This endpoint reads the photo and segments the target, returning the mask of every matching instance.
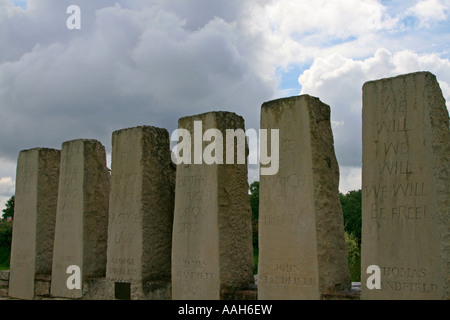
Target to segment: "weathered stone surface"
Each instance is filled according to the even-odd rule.
[[[10,281],[9,280],[10,271],[8,270],[4,270],[0,271],[0,280],[6,281]]]
[[[8,289],[9,288],[5,287],[0,286],[0,300],[3,300],[8,299]]]
[[[234,164],[181,164],[177,165],[173,238],[172,265],[172,298],[176,300],[183,299],[209,300],[220,299],[223,289],[238,290],[253,282],[252,268],[253,264],[253,256],[251,234],[251,214],[248,193],[247,164],[237,164],[236,157]],[[178,122],[179,129],[185,129],[190,132],[192,146],[198,138],[202,142],[202,137],[194,136],[194,121],[202,121],[202,134],[208,129],[217,128],[225,138],[225,129],[244,129],[244,119],[234,113],[224,112],[211,112],[204,114],[182,118]],[[210,143],[203,141],[202,152]],[[192,158],[199,156],[193,147]],[[222,155],[225,159],[225,150]]]
[[[362,223],[362,299],[450,299],[450,186],[449,182],[450,164],[449,158],[450,147],[449,117],[441,91],[435,76],[427,72],[420,72],[387,79],[368,82],[363,86],[363,120]],[[380,267],[382,289],[369,290],[366,285],[368,275],[366,271],[369,265],[376,265]]]
[[[347,257],[347,249],[344,234],[343,215],[339,197],[339,170],[334,150],[333,137],[330,122],[330,108],[318,99],[305,95],[265,102],[261,110],[261,129],[271,130],[275,129],[279,130],[279,171],[274,175],[260,175],[259,237],[258,299],[266,300],[311,299],[322,299],[324,294],[345,292],[351,288]]]
[[[241,290],[237,291],[224,289],[221,294],[223,300],[240,300],[238,301],[245,300],[257,300],[257,290],[255,289]]]
[[[110,300],[114,299],[114,295],[113,288],[110,283],[110,280],[103,277],[101,278],[89,278],[84,281],[82,291],[83,291],[82,298],[84,300]]]
[[[50,291],[51,277],[49,276],[46,278],[39,277],[35,282],[35,296],[44,297],[49,297],[50,295]]]
[[[36,148],[34,149],[21,151],[18,158],[16,180],[15,207],[11,255],[9,293],[11,297],[26,299],[34,299],[35,275],[50,275],[52,270],[53,243],[54,239],[60,160],[60,150]]]
[[[51,291],[52,296],[71,298],[82,298],[82,289],[69,290],[65,284],[69,276],[66,272],[68,266],[75,265],[80,267],[82,280],[93,277],[104,277],[106,270],[107,237],[109,193],[109,181],[110,177],[106,164],[106,155],[105,150],[101,143],[95,140],[80,139],[64,142],[62,146],[60,176],[56,222]]]
[[[143,284],[148,281],[164,281],[170,283],[171,271],[171,258],[175,179],[175,167],[171,159],[169,135],[167,130],[148,126],[144,126],[114,131],[112,139],[112,165],[108,241],[107,277],[113,287],[115,282],[131,283],[131,299],[145,298]]]
[[[4,299],[4,298],[8,297],[9,276],[10,272],[8,269],[8,271],[3,270],[1,271],[0,272],[0,300]]]

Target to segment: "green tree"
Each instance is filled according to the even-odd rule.
[[[253,241],[253,246],[257,251],[258,245],[258,228],[259,206],[259,183],[260,182],[256,181],[250,185],[250,203],[252,214],[252,219]]]
[[[10,222],[4,221],[0,221],[0,248],[5,248],[9,250],[11,246],[12,234],[12,223]]]
[[[252,214],[252,237],[254,256],[255,261],[254,268],[255,275],[257,271],[258,257],[259,253],[258,246],[258,228],[259,206],[259,182],[255,180],[250,186],[250,202]]]
[[[14,202],[15,196],[13,195],[7,202],[5,205],[5,209],[1,210],[3,211],[2,220],[6,220],[9,217],[13,217],[14,215]]]
[[[344,224],[345,230],[349,235],[353,235],[355,237],[359,247],[360,247],[361,243],[361,227],[362,223],[361,204],[361,190],[354,190],[344,194],[340,193],[340,199],[342,207],[344,219]]]
[[[14,195],[6,202],[6,207],[2,210],[3,212],[2,219],[0,219],[0,270],[9,269],[9,263],[11,255],[12,226],[12,222],[6,220],[9,217],[14,217]]]
[[[348,262],[351,279],[354,282],[361,282],[361,251],[356,238],[353,234],[349,234],[345,231],[345,239],[347,244],[348,254]]]
[[[3,214],[2,218],[0,221],[0,270],[5,269],[9,269],[10,259],[11,246],[12,236],[12,222],[7,221],[7,217],[13,217],[14,213],[14,195],[6,202],[6,208],[2,210]]]
[[[250,202],[252,213],[252,220],[258,221],[259,211],[259,183],[260,182],[256,181],[250,185]]]
[[[361,190],[354,190],[344,194],[340,193],[340,199],[343,211],[345,234],[348,250],[348,258],[350,273],[352,281],[360,282],[361,276],[361,227],[362,223],[361,198],[362,193]]]
[[[12,233],[12,222],[9,222],[1,220],[0,223],[0,270],[7,270],[9,269],[10,261],[11,247]]]

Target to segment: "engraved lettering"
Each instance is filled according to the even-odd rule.
[[[401,119],[396,119],[394,120],[377,122],[378,134],[382,133],[383,132],[389,133],[398,132],[406,132],[410,130],[407,127],[406,117]]]
[[[427,194],[425,191],[425,183],[411,183],[403,184],[399,183],[401,184],[394,184],[393,187],[393,193],[396,198],[397,195],[410,196],[427,196]]]
[[[390,175],[392,174],[396,175],[397,174],[401,175],[402,174],[413,174],[413,171],[411,171],[411,167],[409,162],[407,161],[393,161],[391,162],[384,162],[383,164],[379,164],[379,174],[381,175],[385,173]]]
[[[398,154],[404,155],[407,154],[408,147],[407,142],[397,142],[393,143],[384,143],[384,149],[385,155],[386,155],[391,152],[392,154],[392,152],[397,155]]]
[[[399,206],[397,207],[393,207],[392,210],[392,218],[404,218],[410,220],[416,220],[425,219],[427,212],[427,208],[426,206],[420,207],[415,207]]]
[[[387,186],[377,185],[373,185],[368,188],[368,186],[364,186],[366,198],[373,194],[375,197],[376,198],[385,198],[387,194]]]

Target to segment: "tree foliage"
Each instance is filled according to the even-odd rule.
[[[2,210],[3,214],[2,218],[0,222],[0,247],[6,248],[10,248],[11,244],[12,234],[12,222],[8,221],[7,220],[8,217],[13,217],[14,213],[14,196],[13,196],[7,201],[6,206],[6,208]]]
[[[340,199],[342,207],[344,219],[344,224],[345,230],[349,235],[353,235],[356,239],[359,247],[361,243],[361,228],[362,224],[361,203],[361,190],[354,190],[344,194],[340,193]]]
[[[349,265],[352,265],[356,263],[360,257],[360,249],[358,245],[357,240],[353,234],[349,234],[345,231],[345,239],[347,244],[348,252],[348,257]]]
[[[260,182],[256,181],[250,185],[250,203],[252,214],[252,232],[253,246],[255,253],[258,249],[258,229],[259,207],[259,183]]]
[[[352,281],[361,282],[361,226],[362,222],[361,201],[361,190],[354,190],[344,194],[340,193],[340,198],[343,211],[346,242],[347,242],[349,267]]]
[[[0,270],[8,270],[10,261],[11,253],[12,228],[12,222],[11,222],[4,220],[0,220]]]
[[[4,248],[8,249],[11,247],[12,233],[12,222],[7,222],[6,220],[4,221],[0,221],[0,248]]]
[[[5,209],[1,210],[3,211],[2,220],[6,220],[9,217],[13,217],[14,215],[14,204],[15,196],[13,195],[7,202],[5,205]]]
[[[12,237],[12,221],[7,221],[7,217],[13,217],[14,213],[14,195],[6,202],[6,208],[2,210],[3,212],[2,218],[0,221],[0,270],[4,268],[8,269],[9,268]]]
[[[257,221],[258,220],[259,212],[259,183],[260,182],[256,181],[250,185],[250,202],[252,213],[252,219]]]

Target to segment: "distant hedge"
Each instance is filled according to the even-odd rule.
[[[12,222],[2,221],[0,221],[0,270],[9,269],[10,259],[11,244],[12,234]]]

